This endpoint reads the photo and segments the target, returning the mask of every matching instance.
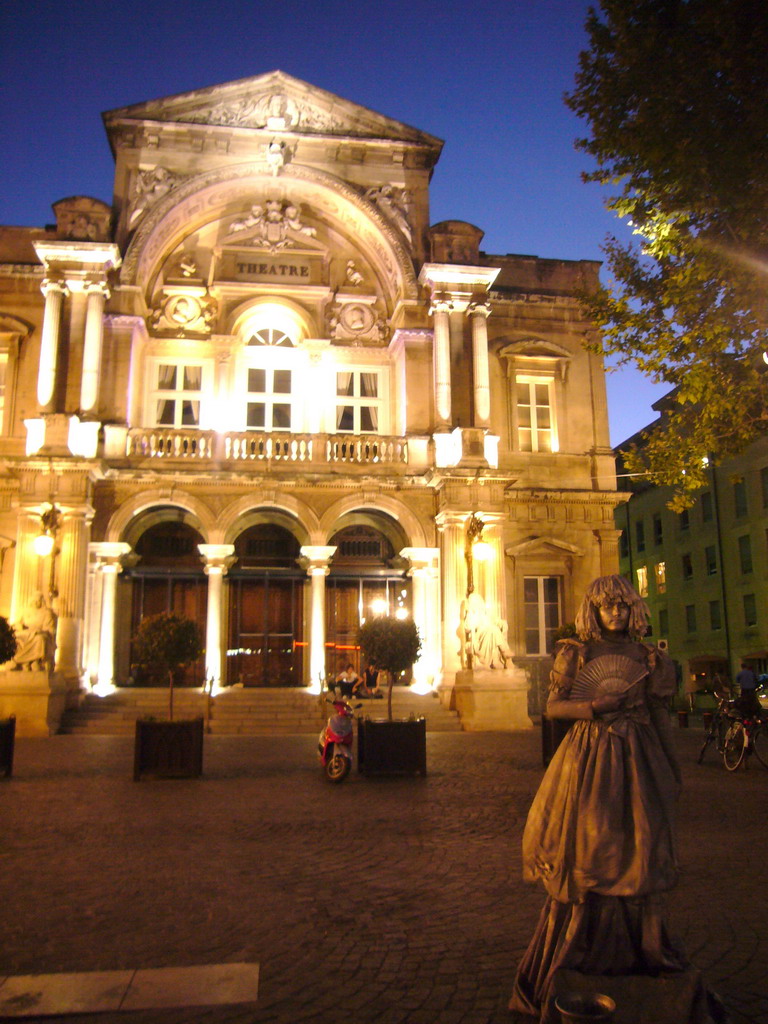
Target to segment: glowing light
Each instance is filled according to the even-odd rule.
[[[50,555],[54,546],[54,539],[52,535],[48,533],[44,533],[37,536],[33,541],[33,547],[36,554],[40,557],[46,557]]]
[[[388,608],[387,601],[381,598],[379,598],[372,601],[370,605],[372,612],[376,615],[382,615],[386,613]]]
[[[423,679],[422,681],[413,683],[409,688],[412,693],[422,696],[433,693],[434,690],[431,684]]]
[[[96,697],[104,698],[117,691],[117,687],[111,682],[97,682],[92,688],[92,692]]]
[[[480,561],[490,561],[493,557],[493,549],[491,544],[483,541],[478,541],[473,544],[472,553],[475,560]]]
[[[409,614],[407,609],[403,607],[398,607],[395,613],[395,617],[400,620],[404,620],[408,618]]]

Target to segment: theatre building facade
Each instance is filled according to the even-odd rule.
[[[81,195],[54,202],[54,226],[0,228],[0,370],[3,384],[0,435],[0,613],[17,623],[38,592],[56,615],[55,664],[0,671],[0,712],[23,707],[24,692],[48,693],[44,712],[27,715],[29,728],[55,729],[59,715],[88,692],[152,682],[152,667],[135,664],[131,639],[142,618],[163,611],[196,619],[205,637],[205,655],[185,672],[189,686],[316,688],[349,660],[358,665],[357,630],[365,617],[386,612],[415,619],[423,642],[412,682],[459,709],[466,728],[525,726],[555,630],[572,619],[583,588],[596,575],[617,570],[616,492],[601,358],[582,347],[591,330],[574,294],[597,283],[597,263],[484,253],[481,229],[462,221],[429,222],[429,186],[442,141],[276,71],[266,75],[108,112],[103,119],[116,164],[112,204]],[[54,539],[50,554],[39,547],[42,533]]]

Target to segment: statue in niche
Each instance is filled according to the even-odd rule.
[[[462,602],[460,610],[463,637],[462,664],[466,667],[471,663],[473,668],[484,669],[504,669],[513,656],[508,643],[508,627],[506,621],[494,618],[489,614],[485,599],[474,589]],[[467,652],[471,652],[471,658],[467,658]]]
[[[17,643],[17,650],[10,664],[12,670],[27,669],[27,670],[42,669],[53,664],[57,616],[46,603],[42,592],[35,592],[17,622],[13,624]]]
[[[387,185],[371,187],[365,193],[365,198],[374,203],[381,211],[402,233],[409,243],[412,241],[412,231],[409,221],[410,191],[388,184]]]
[[[548,895],[533,937],[519,967],[509,1008],[547,1023],[554,1019],[551,1004],[558,970],[567,970],[570,986],[579,975],[654,978],[663,973],[666,987],[659,988],[661,999],[673,999],[677,977],[683,998],[691,1000],[689,1013],[677,1006],[680,1024],[708,1024],[721,1019],[718,1006],[667,931],[663,903],[666,893],[676,885],[678,874],[674,818],[681,777],[669,721],[668,705],[676,690],[674,664],[660,649],[644,642],[649,609],[627,581],[616,575],[598,578],[588,588],[576,618],[577,638],[562,639],[555,647],[546,715],[574,721],[555,753],[533,801],[523,835],[523,879],[542,882]]]

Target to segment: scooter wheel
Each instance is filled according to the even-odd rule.
[[[350,760],[346,757],[340,754],[335,754],[326,762],[326,775],[329,781],[337,783],[343,781],[349,773],[350,767]]]

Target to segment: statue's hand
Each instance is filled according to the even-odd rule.
[[[610,713],[619,710],[624,701],[624,694],[605,694],[594,699],[591,703],[593,713],[598,715]]]

